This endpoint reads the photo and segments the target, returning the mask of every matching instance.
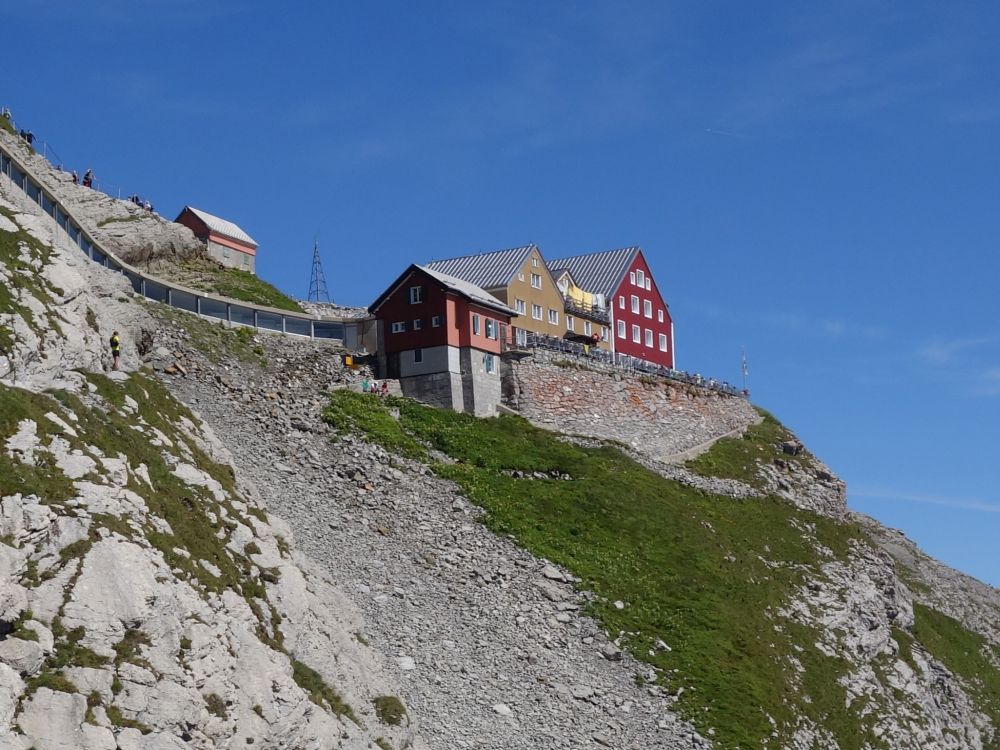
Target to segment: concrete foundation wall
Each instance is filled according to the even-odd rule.
[[[558,353],[536,350],[533,355],[519,359],[504,358],[504,402],[535,424],[558,431],[620,441],[659,460],[676,455],[725,434],[757,422],[761,417],[746,399],[698,387],[647,376],[626,376],[617,371]]]
[[[410,377],[445,372],[456,373],[460,372],[460,362],[459,351],[456,347],[444,346],[421,348],[422,362],[415,362],[415,350],[399,352],[400,377]]]
[[[207,241],[207,255],[225,266],[243,270],[255,275],[255,257],[247,253],[244,253],[211,241]]]
[[[495,416],[497,407],[501,402],[501,380],[500,376],[501,364],[500,357],[470,348],[464,348],[460,351],[461,363],[464,411],[479,416]],[[493,357],[493,372],[488,372],[486,366],[487,357]]]

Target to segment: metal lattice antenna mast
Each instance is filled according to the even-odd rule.
[[[311,302],[322,302],[331,303],[325,279],[318,247],[318,239],[314,243],[314,247],[310,285],[307,299]]]

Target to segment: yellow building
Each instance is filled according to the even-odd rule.
[[[582,341],[593,341],[595,334],[598,338],[597,345],[600,349],[610,350],[609,333],[609,315],[603,294],[590,292],[580,287],[568,269],[555,269],[550,272],[564,301],[564,314],[567,338],[577,338]]]

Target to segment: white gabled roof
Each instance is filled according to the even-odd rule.
[[[431,268],[427,266],[416,266],[440,282],[446,287],[462,295],[470,300],[514,316],[519,314],[507,306],[497,298],[475,284]]]
[[[247,243],[257,247],[257,243],[247,233],[234,223],[208,213],[190,206],[185,207],[205,223],[211,231],[241,242]]]

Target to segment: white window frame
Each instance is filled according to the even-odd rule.
[[[647,275],[645,282],[645,288],[647,291],[651,291],[651,281],[649,277]]]
[[[541,277],[540,274],[532,273],[531,276],[531,287],[537,289],[541,289],[542,287]]]
[[[637,270],[635,274],[636,278],[635,277],[635,282],[638,286],[643,287],[645,286],[645,273],[641,270]]]
[[[668,343],[666,334],[660,333],[659,336],[659,347],[660,351],[664,352],[668,352]]]
[[[648,300],[643,300],[643,311],[644,317],[652,319],[653,315],[652,301]]]
[[[584,335],[588,336],[592,336],[592,322],[585,320],[584,323]]]
[[[632,327],[632,341],[637,344],[641,343],[641,331],[640,326],[633,324]]]
[[[662,309],[658,310],[658,322],[662,323],[664,319],[664,312]]]
[[[472,314],[472,331],[473,335],[479,335],[481,328],[481,322],[479,314]]]
[[[565,317],[567,330],[570,331],[574,331],[575,320],[572,315],[567,314]]]
[[[515,329],[515,340],[517,345],[523,346],[527,346],[527,331],[519,327]]]
[[[491,374],[495,372],[495,362],[494,355],[490,353],[486,353],[484,356],[484,370],[487,374]]]
[[[600,339],[603,341],[607,341],[608,339],[609,330],[607,326],[600,326]]]
[[[558,325],[559,321],[559,314],[557,310],[550,308],[548,317],[549,319],[549,324],[554,325]]]
[[[639,297],[633,294],[631,297],[631,312],[635,314],[639,314],[640,308],[639,301]]]
[[[485,336],[490,339],[497,339],[498,336],[497,331],[497,325],[495,320],[486,317],[485,322]]]
[[[423,319],[414,319],[412,323],[413,323],[412,330],[417,331],[423,329]]]
[[[393,334],[406,332],[406,325],[405,321],[399,321],[391,323],[391,331]]]
[[[538,304],[532,304],[532,318],[541,321],[542,319],[542,306]]]
[[[625,310],[625,296],[620,294],[619,299],[619,309]]]
[[[436,328],[441,326],[441,318],[440,314],[435,316],[432,316],[431,321],[431,325]]]
[[[418,285],[409,287],[409,304],[418,304],[423,302],[423,293],[424,287],[421,285]]]
[[[526,315],[526,304],[525,300],[521,299],[515,299],[515,309],[518,314],[522,315]]]
[[[539,263],[537,258],[533,257],[532,260],[532,266],[534,267],[538,267]]]
[[[626,339],[626,323],[622,320],[617,320],[617,326],[618,338],[622,339]]]
[[[630,282],[632,285],[636,285],[636,275],[634,271],[630,273]]]
[[[651,348],[653,347],[653,331],[647,327],[644,332],[644,343],[646,347]]]

